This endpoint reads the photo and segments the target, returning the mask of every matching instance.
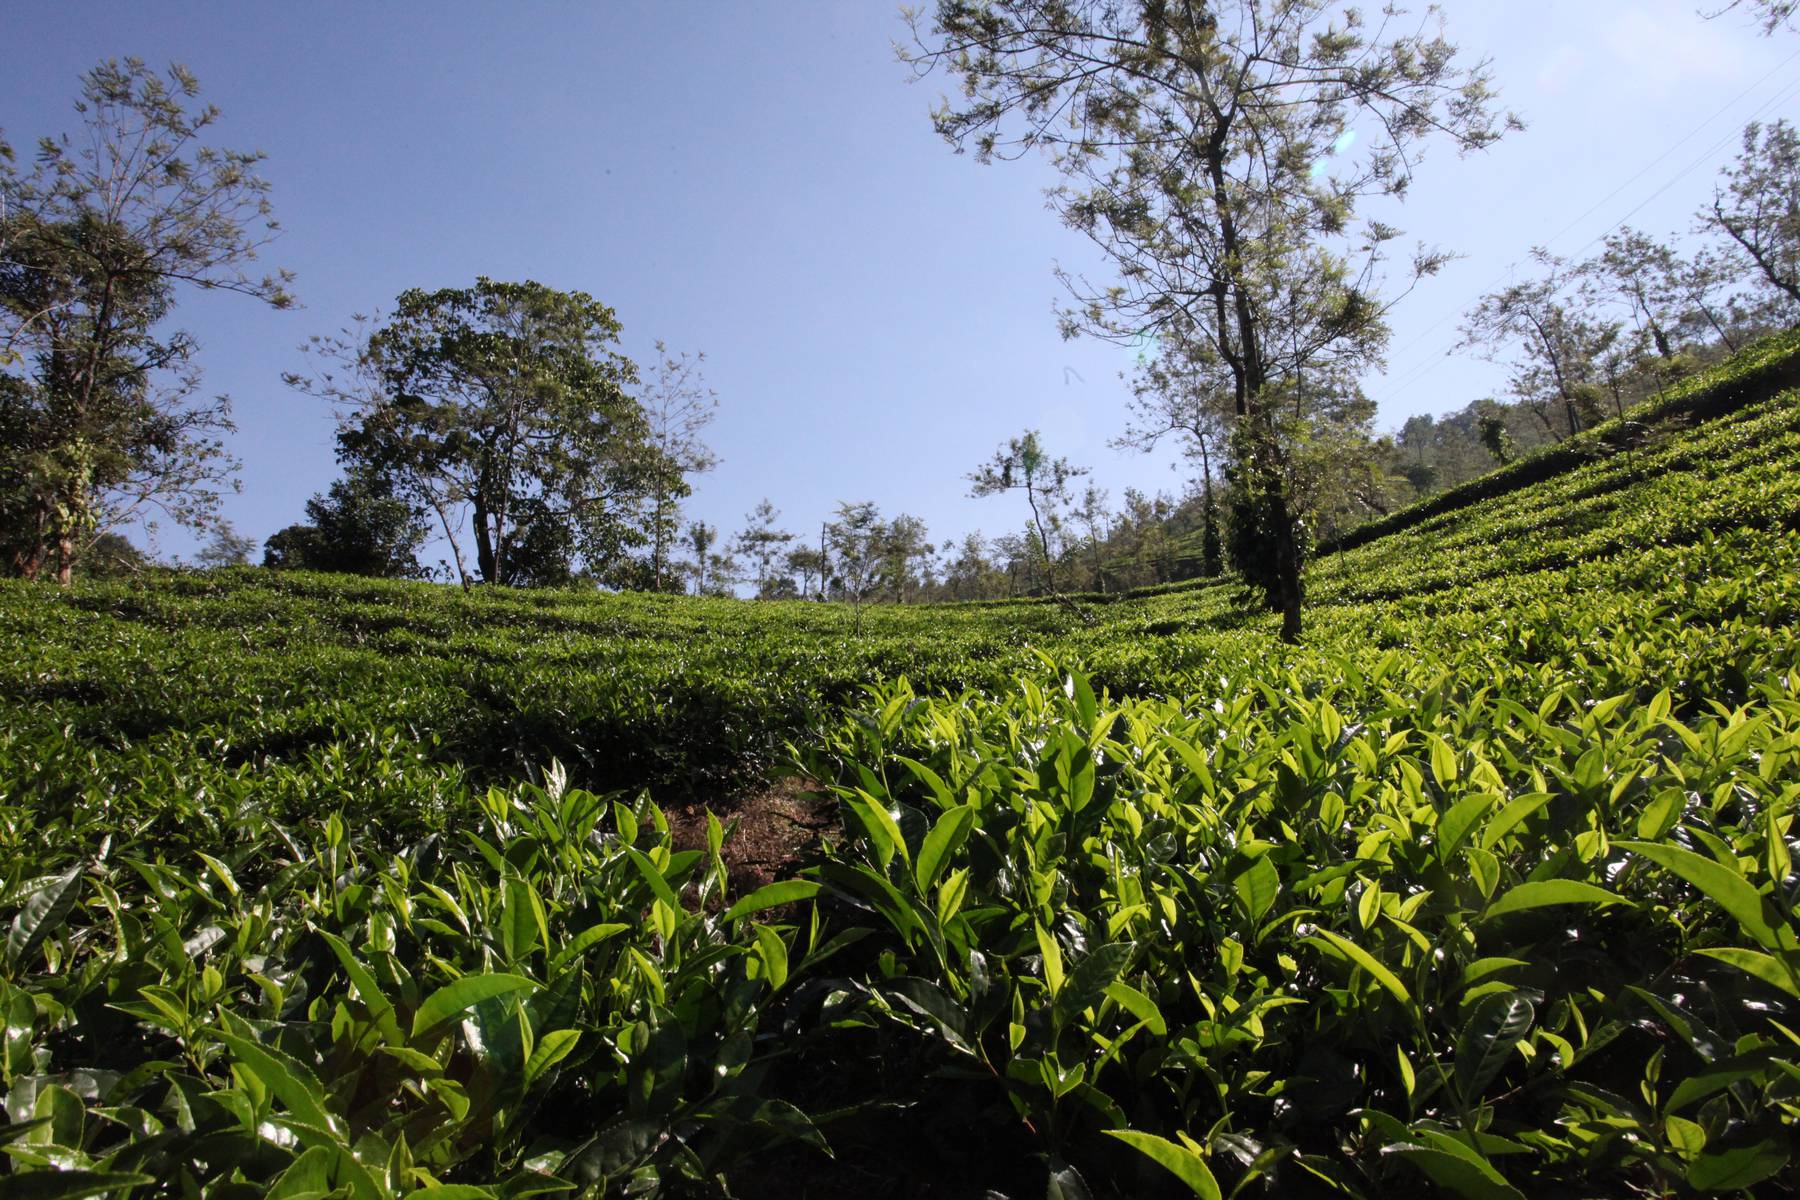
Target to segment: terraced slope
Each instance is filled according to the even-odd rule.
[[[1479,1196],[1792,1192],[1800,1083],[1800,878],[1792,870],[1800,777],[1800,394],[1780,391],[1793,343],[1764,346],[1703,383],[1506,480],[1489,481],[1314,564],[1307,643],[1285,648],[1228,582],[1099,601],[872,610],[857,633],[843,611],[817,606],[442,589],[246,571],[72,589],[0,587],[0,793],[4,1150],[14,1185],[45,1195],[539,1194],[927,1195],[1444,1194]],[[734,896],[723,821],[678,849],[657,800],[733,799],[787,764],[837,800],[844,824],[801,878]]]

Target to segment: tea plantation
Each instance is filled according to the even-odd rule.
[[[244,570],[72,587],[0,586],[0,965],[1,1197],[991,1196],[1667,1196],[1800,1191],[1800,846],[1800,391],[1792,337],[1758,347],[1659,401],[1324,551],[1310,569],[1308,636],[1289,648],[1231,582],[1053,602],[868,610],[861,627],[836,606],[446,588]],[[729,870],[733,816],[780,775],[830,796],[841,818],[793,877],[742,893]],[[710,805],[700,844],[678,847],[664,807]]]

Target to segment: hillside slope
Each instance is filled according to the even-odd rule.
[[[440,1183],[502,1197],[561,1187],[694,1194],[891,1196],[1245,1194],[1605,1195],[1791,1191],[1800,1091],[1800,877],[1792,871],[1800,788],[1800,394],[1744,382],[1795,360],[1784,341],[1503,487],[1492,481],[1313,564],[1306,644],[1287,648],[1233,584],[1170,588],[1104,603],[1018,603],[849,612],[818,605],[450,589],[249,571],[50,589],[0,588],[0,811],[0,1001],[10,1170],[88,1170],[83,1194],[405,1193]],[[724,823],[676,846],[657,800],[734,799],[786,768],[834,798],[843,822],[801,878],[733,896]]]

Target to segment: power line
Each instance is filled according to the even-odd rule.
[[[1543,244],[1548,247],[1624,191],[1696,136],[1706,127],[1800,57],[1800,50],[1797,50],[1698,125],[1680,140],[1672,144],[1647,165],[1566,225]]]
[[[1796,51],[1670,146],[1644,167],[1541,244],[1548,247],[1648,173],[1768,80],[1800,57],[1800,51]],[[1710,158],[1726,143],[1740,134],[1734,129],[1709,147],[1699,156],[1614,223],[1575,252],[1575,257],[1603,239]],[[1438,366],[1444,356],[1454,349],[1456,343],[1452,342],[1439,353],[1430,356],[1385,391],[1387,399],[1398,396]],[[1800,79],[1784,87],[1754,110],[1750,119],[1754,120],[1785,101],[1800,87]],[[1403,354],[1419,344],[1457,315],[1457,310],[1450,309],[1395,353]],[[1481,290],[1487,291],[1508,278],[1516,267],[1516,263],[1510,265]]]
[[[1642,177],[1749,95],[1769,79],[1800,57],[1800,51],[1796,51],[1696,126],[1680,140],[1672,144],[1648,164],[1569,223],[1542,244],[1548,247]],[[1445,316],[1417,336],[1397,353],[1403,353],[1425,339],[1450,317]],[[1505,278],[1514,269],[1510,266],[1482,290],[1488,290]]]
[[[1739,135],[1735,129],[1717,141],[1699,156],[1614,223],[1579,248],[1571,257],[1576,257],[1611,234],[1643,208],[1708,161],[1724,146]],[[1457,342],[1453,340],[1436,353],[1425,358],[1403,378],[1385,390],[1385,398],[1391,399],[1400,395],[1439,366],[1444,358],[1456,348]],[[1750,120],[1757,120],[1769,110],[1800,92],[1800,81],[1795,82],[1752,114]],[[1452,309],[1408,345],[1413,345],[1456,315]],[[1511,274],[1516,263],[1483,290],[1490,290],[1497,283]]]
[[[1625,224],[1634,215],[1712,157],[1723,146],[1742,135],[1740,130],[1733,130],[1722,137],[1673,178],[1648,196],[1611,226],[1577,249],[1571,257],[1577,257]],[[1800,80],[1796,80],[1753,114],[1752,120],[1758,119],[1776,107],[1800,93]]]

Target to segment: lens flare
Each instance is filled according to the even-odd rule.
[[[1344,155],[1351,149],[1358,135],[1354,129],[1347,129],[1334,140],[1324,156],[1315,161],[1309,168],[1309,177],[1316,180],[1329,169],[1330,159]]]

